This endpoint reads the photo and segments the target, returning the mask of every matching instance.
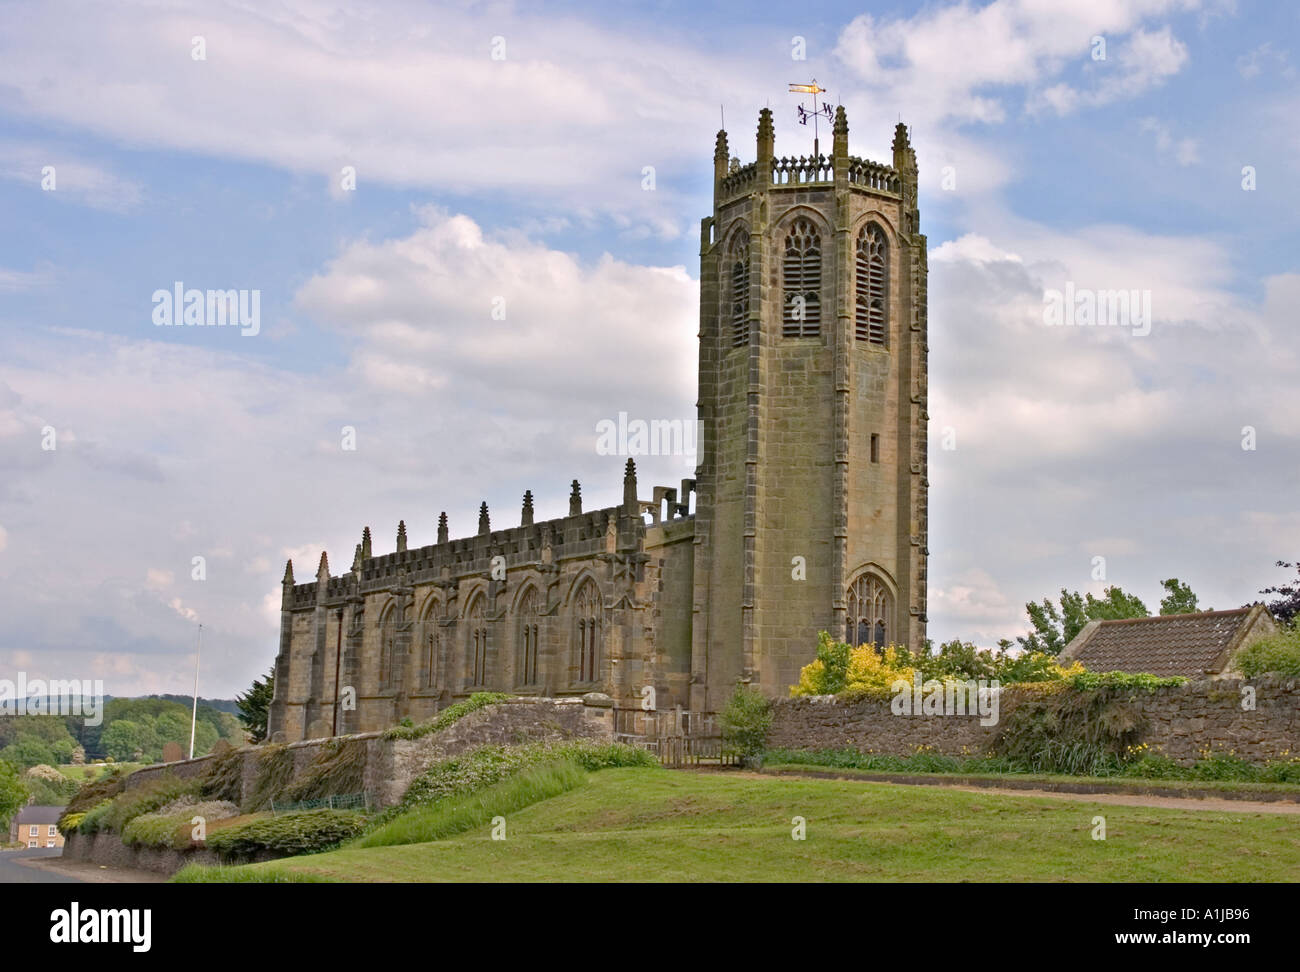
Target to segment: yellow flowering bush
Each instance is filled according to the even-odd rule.
[[[827,632],[820,632],[817,658],[802,668],[798,684],[791,686],[790,693],[793,697],[844,693],[888,693],[891,684],[900,679],[911,683],[915,670],[900,660],[900,649],[892,644],[879,654],[870,645],[854,648],[846,643],[833,641]]]

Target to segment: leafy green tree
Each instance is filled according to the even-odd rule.
[[[52,765],[58,762],[54,749],[50,744],[35,736],[22,736],[17,740],[0,750],[0,759],[23,769],[42,764]]]
[[[1160,615],[1164,616],[1179,614],[1196,613],[1198,609],[1198,598],[1192,591],[1188,585],[1182,583],[1176,577],[1160,581],[1167,593],[1160,603]]]
[[[177,711],[168,711],[159,715],[154,722],[154,728],[160,743],[175,742],[184,746],[188,746],[190,734],[190,714]]]
[[[1099,599],[1090,594],[1085,597],[1085,614],[1088,620],[1116,620],[1149,617],[1151,612],[1137,596],[1127,594],[1115,585],[1104,589],[1103,597]]]
[[[144,755],[145,740],[144,727],[138,722],[128,719],[115,719],[104,731],[101,737],[101,743],[107,756],[118,762],[131,761]]]
[[[766,737],[773,719],[770,702],[759,689],[738,683],[720,718],[723,739],[729,749],[748,761],[761,755],[766,747]]]
[[[1049,655],[1058,655],[1089,621],[1147,617],[1150,612],[1140,598],[1125,593],[1117,586],[1106,587],[1101,598],[1060,589],[1059,607],[1046,597],[1041,603],[1026,603],[1026,609],[1033,631],[1016,639],[1020,646],[1028,651],[1039,652]]]
[[[263,679],[255,679],[248,691],[236,697],[241,717],[253,743],[259,743],[266,740],[269,709],[274,689],[274,666]]]
[[[7,761],[0,760],[0,824],[7,833],[10,818],[27,803],[30,793],[22,778],[20,769]]]

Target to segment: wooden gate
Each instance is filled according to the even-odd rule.
[[[614,708],[614,741],[638,746],[656,754],[663,766],[674,768],[707,765],[739,765],[739,757],[726,751],[717,715],[713,713],[693,713],[678,707],[669,711],[646,711],[639,708]]]

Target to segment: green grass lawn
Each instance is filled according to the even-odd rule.
[[[506,840],[492,840],[486,823],[447,839],[394,846],[350,847],[326,853],[184,877],[214,880],[494,881],[1295,881],[1300,874],[1300,818],[1293,815],[1170,810],[860,782],[613,768],[596,773],[576,788],[506,815]],[[1107,840],[1092,840],[1093,817],[1106,817]],[[791,839],[794,816],[806,819],[806,840]]]
[[[879,777],[920,778],[931,777],[938,782],[955,783],[974,781],[1004,782],[1012,786],[1024,783],[1101,786],[1109,791],[1142,793],[1153,791],[1178,791],[1244,794],[1261,799],[1270,793],[1287,794],[1300,799],[1300,783],[1268,783],[1210,780],[1187,780],[1117,776],[1100,777],[1064,774],[994,773],[963,773],[875,770],[866,770],[850,767],[836,767],[813,763],[773,763],[764,763],[763,771],[778,773],[782,771],[864,778]]]
[[[78,765],[64,764],[54,767],[64,776],[79,782],[89,782],[99,778],[115,768],[119,768],[128,774],[146,764],[140,763],[123,762],[111,764],[92,764]],[[88,769],[95,771],[92,776],[87,776],[85,772]]]

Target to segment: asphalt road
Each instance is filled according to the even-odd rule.
[[[20,859],[38,857],[57,857],[61,855],[61,848],[37,848],[12,851],[0,851],[0,883],[84,883],[80,879],[19,863]]]

